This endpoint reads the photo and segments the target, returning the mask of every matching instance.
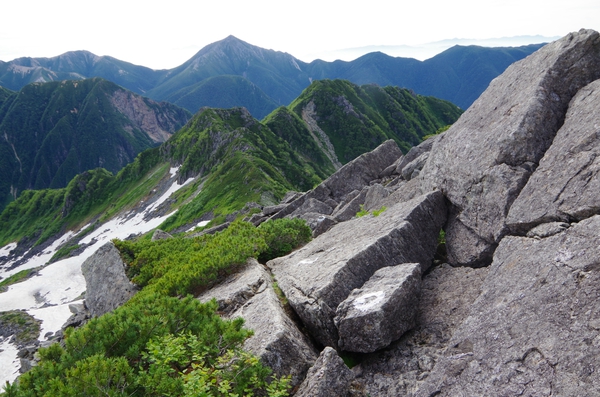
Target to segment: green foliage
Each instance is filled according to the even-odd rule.
[[[191,239],[183,238],[177,238],[155,241],[146,241],[132,242],[115,240],[116,245],[129,265],[128,272],[134,282],[147,290],[158,292],[165,295],[176,296],[191,293],[196,294],[217,281],[219,277],[223,277],[233,272],[246,263],[247,259],[256,256],[266,249],[265,239],[251,223],[235,221],[227,229],[214,235],[205,235]]]
[[[188,293],[195,293],[225,277],[245,263],[249,257],[269,251],[266,240],[273,244],[272,252],[292,249],[310,237],[310,231],[304,221],[281,219],[264,228],[257,228],[248,222],[235,221],[223,232],[191,239],[175,238],[164,240],[115,241],[133,279],[143,289],[124,305],[109,313],[91,320],[79,329],[68,329],[65,333],[65,346],[55,344],[39,351],[41,359],[39,365],[20,377],[19,386],[9,385],[8,390],[16,396],[25,397],[58,395],[73,396],[118,396],[126,394],[132,396],[263,396],[282,397],[288,395],[289,378],[278,379],[254,356],[240,349],[243,342],[252,332],[243,328],[243,319],[225,321],[216,314],[217,302],[201,303]]]
[[[186,397],[191,397],[200,395],[217,396],[247,395],[261,389],[270,388],[269,396],[286,395],[289,382],[288,378],[273,380],[270,384],[266,380],[270,374],[269,370],[261,365],[256,357],[239,349],[224,349],[225,353],[217,357],[216,362],[212,361],[209,347],[195,335],[189,333],[182,333],[177,336],[170,334],[148,344],[148,352],[143,354],[142,359],[148,363],[148,370],[143,377],[143,382],[152,393],[159,395],[169,393]]]
[[[259,226],[259,230],[263,233],[267,247],[258,257],[260,261],[265,262],[271,259],[285,255],[289,253],[294,249],[305,244],[311,240],[312,232],[304,220],[298,218],[292,219],[283,218],[277,220],[264,222]]]
[[[388,208],[384,206],[382,206],[382,207],[376,210],[373,210],[372,213],[373,216],[376,217],[378,216]]]
[[[356,217],[362,217],[369,214],[369,212],[364,209],[364,205],[362,203],[360,206],[360,210],[356,213]]]
[[[29,372],[21,376],[17,389],[10,392],[17,396],[82,396],[120,396],[125,394],[133,396],[191,396],[200,391],[202,386],[210,388],[212,395],[233,396],[235,392],[257,395],[266,395],[271,389],[275,392],[268,395],[279,396],[287,395],[288,384],[286,380],[270,379],[270,371],[251,355],[241,351],[241,343],[252,333],[242,328],[243,320],[224,321],[215,312],[217,305],[215,301],[204,304],[190,296],[183,298],[167,297],[151,293],[143,293],[138,297],[110,313],[93,319],[80,329],[66,331],[65,347],[56,344],[40,349],[41,362]]]
[[[0,282],[0,293],[6,291],[8,286],[12,285],[25,280],[31,276],[31,275],[37,271],[37,269],[26,269],[12,275],[1,281]]]
[[[64,246],[57,250],[48,262],[51,263],[55,262],[61,259],[71,256],[71,253],[81,247],[80,246],[79,244],[73,244],[75,245],[70,245]]]
[[[364,205],[360,204],[360,210],[356,213],[356,217],[361,217],[365,216],[369,214],[373,215],[375,217],[379,216],[380,214],[384,212],[387,208],[386,206],[382,206],[382,207],[376,210],[370,211],[372,212],[367,211],[364,209]]]

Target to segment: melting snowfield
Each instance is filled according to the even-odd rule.
[[[81,264],[104,244],[115,238],[124,239],[132,234],[145,233],[157,227],[173,213],[152,219],[148,215],[175,192],[193,180],[189,179],[181,185],[175,181],[161,197],[138,214],[131,212],[108,221],[81,240],[80,244],[91,244],[80,255],[55,262],[41,269],[37,275],[23,282],[12,285],[6,292],[0,294],[0,312],[11,310],[25,310],[31,315],[42,322],[39,341],[46,340],[45,334],[57,332],[71,315],[69,304],[79,302],[85,290],[85,280],[81,271]],[[7,341],[0,340],[0,385],[4,385],[6,381],[13,382],[18,375],[19,361],[16,347]],[[51,246],[22,265],[9,271],[0,270],[0,277],[5,278],[22,270],[43,266],[62,244],[78,233],[67,232]],[[4,247],[0,247],[0,257],[7,255],[17,245],[12,243]],[[8,268],[14,261],[4,264],[4,268]],[[178,169],[171,169],[171,175],[175,174]]]

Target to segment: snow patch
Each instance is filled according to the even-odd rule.
[[[55,332],[61,328],[72,314],[68,306],[73,303],[82,303],[84,300],[79,300],[59,305],[29,310],[26,312],[37,319],[42,321],[40,335],[38,339],[42,341],[46,340],[45,335],[49,332]]]
[[[202,221],[197,224],[198,225],[191,227],[193,228],[188,229],[187,232],[191,232],[195,230],[197,228],[206,226],[211,221]]]
[[[38,267],[45,265],[52,257],[60,246],[70,239],[74,234],[73,232],[69,231],[55,241],[48,247],[40,253],[34,256],[26,263],[12,270],[8,270],[0,269],[0,276],[5,278],[10,276],[21,271]],[[18,258],[15,260],[7,262],[4,266],[5,268],[9,268],[14,262],[21,258]],[[27,255],[28,251],[23,255]]]
[[[3,386],[7,381],[12,383],[18,376],[19,374],[20,361],[17,356],[18,351],[17,347],[13,344],[9,342],[9,338],[0,343],[0,381]]]

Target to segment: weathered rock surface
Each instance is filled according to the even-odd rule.
[[[487,268],[474,269],[465,267],[455,268],[443,263],[424,276],[421,286],[421,294],[418,305],[416,327],[408,332],[388,348],[366,355],[358,366],[353,368],[359,382],[363,385],[368,396],[377,397],[412,396],[422,382],[442,357],[455,330],[468,315],[471,304],[480,294],[483,281],[487,273]]]
[[[273,289],[270,276],[262,266],[255,259],[250,259],[246,267],[240,272],[229,277],[225,281],[198,297],[202,302],[215,298],[219,304],[219,309],[229,318],[243,317],[245,321],[245,327],[254,330],[254,335],[245,341],[244,348],[255,354],[279,376],[292,375],[292,385],[295,386],[301,383],[310,367],[317,358],[317,352],[284,311]]]
[[[600,131],[600,113],[597,108],[600,101],[600,80],[596,80],[579,91],[571,102],[564,124],[558,132],[552,144],[540,162],[539,166],[529,180],[519,196],[511,207],[507,219],[507,224],[514,230],[523,232],[538,224],[555,221],[569,222],[583,219],[600,212]]]
[[[351,193],[357,192],[356,196],[353,194],[339,205],[332,214],[332,217],[338,222],[343,222],[352,219],[361,208],[361,206],[364,202],[369,188],[365,186],[360,192],[356,191]]]
[[[388,140],[372,151],[364,154],[346,164],[315,188],[292,202],[285,208],[280,211],[272,217],[274,219],[281,218],[291,214],[305,203],[309,199],[314,199],[324,202],[328,199],[332,199],[339,203],[347,195],[355,190],[361,191],[363,187],[368,186],[371,181],[378,178],[379,174],[386,168],[397,160],[402,154],[396,143],[392,140]]]
[[[257,294],[261,293],[266,289],[270,282],[270,276],[260,264],[255,259],[251,258],[248,262],[244,269],[227,277],[224,281],[207,291],[201,294],[197,298],[204,303],[214,298],[218,304],[218,310],[221,314],[228,315],[234,312],[246,303],[251,298]]]
[[[522,237],[505,237],[497,249],[479,298],[473,303],[469,316],[453,335],[444,358],[440,360],[416,395],[421,396],[455,396],[460,395],[485,396],[586,396],[597,395],[600,388],[600,320],[600,247],[597,242],[600,228],[600,216],[595,216],[579,223],[559,234],[539,240]]]
[[[125,273],[125,264],[121,258],[118,250],[111,241],[102,246],[91,256],[82,263],[82,271],[86,281],[86,295],[85,304],[89,311],[92,317],[98,317],[117,308],[128,300],[137,292],[137,288],[134,284],[130,282]]]
[[[405,165],[402,171],[402,175],[404,179],[408,181],[415,177],[419,175],[420,172],[424,166],[429,156],[429,152],[426,152],[416,158],[411,162]]]
[[[312,212],[302,214],[299,218],[304,219],[313,232],[313,238],[318,236],[324,233],[332,227],[337,223],[331,216]]]
[[[451,221],[462,224],[447,234],[447,246],[456,264],[489,263],[494,246],[508,231],[505,220],[511,206],[553,140],[565,117],[569,103],[578,90],[600,77],[600,34],[589,30],[581,30],[545,46],[530,56],[512,65],[499,77],[492,81],[489,87],[447,132],[435,142],[428,160],[419,177],[424,190],[440,189],[455,207],[456,216]],[[464,258],[456,248],[466,245],[479,247],[478,251],[470,250]]]
[[[278,212],[287,206],[287,204],[277,204],[279,205],[269,206],[265,206],[262,210],[262,214],[265,216],[269,216],[274,214]]]
[[[326,215],[330,215],[333,210],[330,206],[314,198],[308,198],[303,204],[290,214],[291,217],[298,217],[306,213],[317,213]]]
[[[333,319],[337,306],[348,297],[353,289],[361,287],[379,268],[404,263],[420,263],[424,272],[429,267],[437,246],[439,232],[446,219],[446,208],[443,196],[440,192],[433,192],[405,203],[399,204],[389,208],[377,217],[366,216],[338,224],[300,249],[287,256],[271,260],[267,265],[271,268],[280,287],[288,299],[291,305],[314,337],[325,346],[337,346],[338,334]]]
[[[156,229],[151,238],[151,242],[152,241],[162,240],[172,238],[174,237],[170,234],[162,230],[158,229]]]
[[[338,343],[339,348],[347,351],[367,353],[373,352],[387,346],[393,341],[398,339],[408,330],[414,327],[421,284],[421,265],[416,263],[385,267],[379,270],[360,288],[353,290],[349,297],[337,307],[334,323],[338,329],[340,339]]]
[[[390,192],[384,187],[378,183],[371,186],[367,189],[367,193],[365,198],[364,207],[363,205],[364,210],[369,211],[380,209],[382,206],[385,198],[389,196]]]
[[[354,374],[345,364],[334,349],[330,347],[326,347],[321,353],[314,365],[310,369],[307,374],[305,381],[301,384],[295,395],[297,397],[344,397],[348,395],[350,384],[354,378]]]
[[[567,223],[561,222],[549,222],[551,223],[542,224],[535,227],[529,231],[526,235],[527,237],[542,238],[548,237],[559,233],[565,230],[571,226]]]
[[[412,162],[426,153],[430,152],[434,144],[438,140],[442,137],[444,133],[431,137],[427,139],[418,145],[411,148],[405,156],[396,164],[396,168],[395,173],[401,175],[406,165]]]

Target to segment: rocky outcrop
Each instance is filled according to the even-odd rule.
[[[571,102],[564,124],[558,132],[551,146],[545,154],[536,170],[510,209],[507,219],[508,226],[518,232],[525,232],[538,224],[555,221],[569,222],[584,219],[594,214],[600,214],[600,202],[598,198],[600,191],[600,141],[598,133],[600,122],[600,113],[597,108],[600,101],[600,79],[579,90]]]
[[[417,263],[385,267],[379,270],[360,288],[353,290],[349,297],[338,306],[334,320],[340,338],[338,344],[339,348],[346,351],[368,353],[384,348],[414,326],[421,283],[421,265]]]
[[[298,329],[291,319],[287,316],[273,288],[270,276],[256,260],[250,259],[246,267],[240,272],[229,277],[217,286],[197,297],[202,301],[207,301],[213,298],[217,300],[221,313],[228,318],[242,317],[245,321],[245,327],[253,330],[255,334],[244,342],[244,348],[257,355],[263,363],[269,366],[277,376],[291,375],[292,386],[300,384],[317,357],[317,353],[308,340]]]
[[[570,101],[580,89],[600,77],[600,35],[595,31],[582,30],[545,46],[527,58],[512,65],[499,77],[492,81],[488,89],[434,145],[426,164],[419,177],[424,190],[440,189],[452,204],[454,216],[450,219],[447,231],[447,247],[454,264],[488,264],[496,244],[509,232],[505,220],[510,208],[553,140],[564,120]]]
[[[156,229],[151,238],[151,241],[163,240],[171,238],[173,238],[174,237],[170,234],[162,230],[158,229]]]
[[[338,224],[297,251],[285,257],[275,259],[267,263],[274,274],[281,289],[312,335],[325,346],[336,346],[339,338],[337,330],[333,322],[337,306],[348,297],[353,289],[361,287],[379,268],[405,263],[420,263],[423,272],[429,267],[437,246],[439,232],[446,219],[446,206],[441,192],[435,192],[389,208],[377,217],[366,216]]]
[[[364,154],[346,164],[318,186],[290,203],[284,208],[272,216],[272,219],[282,218],[291,214],[311,199],[315,199],[325,203],[329,200],[339,203],[355,191],[360,191],[372,181],[378,178],[380,173],[389,166],[397,161],[402,154],[396,143],[392,140],[388,140],[372,151]]]
[[[125,264],[121,258],[118,250],[111,241],[102,246],[91,256],[82,263],[82,271],[86,281],[86,293],[85,304],[89,311],[92,317],[97,317],[115,309],[131,298],[137,290],[136,286],[130,282],[125,273]]]
[[[330,347],[326,347],[321,353],[314,365],[308,372],[305,380],[301,385],[295,395],[297,397],[332,397],[330,396],[344,397],[349,395],[350,384],[354,378],[354,374],[345,364],[334,349]]]
[[[425,396],[487,395],[491,396],[536,395],[574,396],[595,395],[600,388],[600,346],[597,342],[600,328],[600,307],[597,300],[600,295],[600,274],[598,236],[600,228],[600,216],[595,216],[581,222],[558,234],[541,240],[521,237],[506,237],[500,243],[478,299],[473,304],[468,317],[457,330],[449,343],[450,347],[416,395]]]

